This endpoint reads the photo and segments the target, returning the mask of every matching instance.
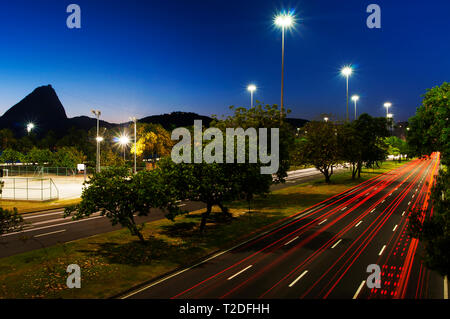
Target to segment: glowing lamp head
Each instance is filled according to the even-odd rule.
[[[350,66],[346,66],[341,69],[341,74],[347,77],[349,77],[352,73],[352,68]]]
[[[97,138],[96,136],[96,141],[100,143],[101,142],[104,140],[103,137],[99,136]]]
[[[127,145],[129,142],[130,141],[128,137],[124,135],[123,135],[119,137],[118,142],[122,145]]]
[[[385,104],[384,102],[384,107],[388,108],[392,106],[392,103],[388,102],[386,102]]]
[[[328,122],[329,118],[328,117],[324,117],[324,121],[327,122]]]
[[[35,125],[32,123],[28,123],[26,128],[28,133],[32,131],[34,129]]]
[[[350,98],[353,99],[351,100],[355,102],[359,100],[359,96],[358,95],[354,95]]]
[[[281,14],[277,16],[276,16],[274,21],[275,25],[276,25],[283,28],[287,28],[291,27],[294,23],[294,19],[292,15],[290,14]]]
[[[392,113],[388,113],[387,116],[387,118],[393,118],[393,114]]]
[[[247,90],[251,92],[254,92],[256,90],[256,86],[252,84],[250,84],[249,86],[248,84]]]

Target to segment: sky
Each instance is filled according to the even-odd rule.
[[[296,25],[285,34],[285,107],[291,109],[290,117],[319,119],[322,113],[330,113],[343,119],[346,111],[346,95],[345,80],[340,73],[341,67],[351,64],[355,70],[349,80],[350,95],[359,94],[358,111],[377,116],[385,116],[384,101],[393,102],[391,110],[397,121],[404,121],[414,114],[426,89],[450,80],[450,18],[450,0],[347,0],[343,1],[331,0],[272,1],[258,0],[70,0],[20,0],[4,2],[0,14],[0,115],[38,86],[52,84],[69,116],[90,115],[90,109],[102,109],[102,119],[113,122],[126,122],[130,116],[141,117],[178,111],[196,112],[203,115],[228,115],[230,105],[249,107],[251,97],[245,87],[251,83],[256,85],[255,99],[266,104],[280,104],[281,30],[273,25],[273,17],[280,11],[289,10],[295,14]],[[81,29],[68,29],[66,7],[73,2],[81,7]],[[381,29],[368,29],[366,8],[373,2],[381,7]]]

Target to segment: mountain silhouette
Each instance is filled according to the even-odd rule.
[[[6,111],[2,117],[0,117],[0,128],[8,128],[12,130],[19,136],[26,134],[26,128],[28,123],[32,123],[35,124],[36,133],[52,130],[56,132],[60,132],[64,131],[68,123],[68,119],[65,110],[51,84],[46,86],[41,86],[37,88],[18,103]]]
[[[88,130],[96,126],[97,118],[85,116],[80,116],[72,118],[68,118],[64,108],[55,91],[51,85],[46,85],[37,88],[18,103],[13,106],[0,117],[0,129],[5,128],[11,129],[17,137],[23,136],[27,134],[27,123],[33,123],[36,127],[32,130],[37,136],[41,137],[51,131],[60,137],[67,133],[70,128],[74,127],[78,129]],[[204,126],[208,127],[212,120],[212,117],[204,116],[190,112],[173,112],[168,114],[154,115],[142,118],[137,122],[158,124],[162,125],[165,129],[170,130],[179,127],[188,127],[193,125],[195,120],[201,120]],[[308,120],[290,118],[285,120],[295,127],[303,126]],[[113,128],[127,123],[119,124],[111,123],[101,120],[100,127]]]

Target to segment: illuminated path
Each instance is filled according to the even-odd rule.
[[[257,237],[232,249],[220,253],[192,267],[184,269],[123,296],[127,298],[356,298],[444,298],[443,278],[422,266],[420,258],[421,244],[407,235],[408,217],[413,210],[422,209],[428,214],[433,213],[429,200],[429,193],[439,165],[439,155],[433,154],[432,158],[416,160],[388,173],[377,176],[291,217],[276,225],[271,225],[260,231]],[[381,269],[381,289],[369,289],[366,285],[368,274],[365,269],[371,264],[378,264]]]

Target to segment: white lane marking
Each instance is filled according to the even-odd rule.
[[[182,207],[187,205],[186,204],[178,204],[178,207]]]
[[[358,222],[355,226],[355,228],[359,226],[363,221],[362,220]]]
[[[393,232],[395,232],[396,228],[397,230],[398,225],[395,225],[394,229],[393,227]]]
[[[405,212],[406,211],[403,211],[402,216],[404,216]]]
[[[348,208],[346,207],[345,207],[340,210],[343,211]]]
[[[384,245],[380,251],[378,255],[381,256],[386,247],[386,245]]]
[[[391,196],[393,194],[391,193],[387,196]]]
[[[317,224],[320,225],[327,221],[327,219],[325,219],[319,223]]]
[[[444,277],[444,299],[448,299],[448,279],[447,275],[445,276]]]
[[[52,232],[41,234],[33,236],[34,237],[36,238],[39,237],[50,235],[58,233],[64,232],[67,230],[63,229],[65,230],[60,230]]]
[[[44,229],[55,227],[59,227],[65,225],[82,222],[84,221],[88,221],[99,218],[103,218],[105,216],[99,216],[95,217],[84,219],[74,221],[70,221],[66,223],[62,223],[54,225],[45,226],[37,228],[33,228],[21,231],[9,233],[4,234],[0,236],[0,237],[4,237],[22,233]]]
[[[373,213],[375,210],[375,208],[371,210],[370,213]]]
[[[230,280],[234,278],[245,271],[252,267],[252,265],[249,265],[249,266],[245,268],[233,275],[226,280]]]
[[[300,237],[298,236],[297,236],[288,242],[283,245],[287,245],[293,242],[294,241]]]
[[[339,241],[338,241],[331,247],[332,249],[336,247],[342,240],[341,238]]]
[[[384,203],[386,201],[384,200],[380,203]]]
[[[175,273],[165,277],[155,282],[153,282],[139,289],[119,297],[121,299],[126,299],[148,289],[170,279],[190,270],[209,261],[229,252],[237,248],[257,239],[284,226],[290,224],[292,221],[305,216],[316,210],[321,207],[327,204],[323,204],[313,208],[286,222],[272,229],[270,229],[260,234],[234,246],[226,250],[220,252],[206,259],[199,262],[191,267],[185,268]]]
[[[57,211],[59,212],[55,212],[46,214],[41,214],[30,216],[24,216],[23,219],[25,219],[23,220],[36,218],[49,216],[60,214],[63,214],[63,211]]]
[[[408,204],[409,206],[411,203],[411,201],[409,201]]]
[[[357,298],[365,283],[365,281],[361,281],[363,282],[361,283],[353,297],[353,299],[356,299]]]
[[[413,194],[412,197],[413,199],[415,196],[415,194]]]
[[[305,270],[302,274],[295,279],[289,286],[290,287],[294,286],[304,275],[306,275],[307,272],[308,274],[308,270]]]

